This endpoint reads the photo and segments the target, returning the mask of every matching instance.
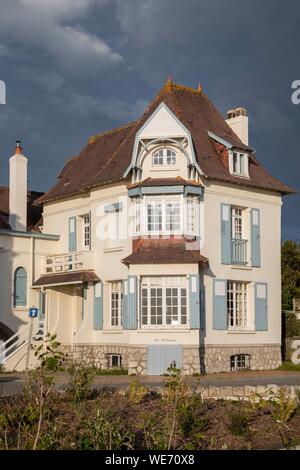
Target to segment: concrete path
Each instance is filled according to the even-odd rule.
[[[188,381],[191,386],[196,387],[200,385],[207,386],[236,386],[236,387],[248,385],[253,386],[275,384],[280,386],[287,385],[300,385],[300,372],[276,371],[246,371],[244,372],[214,374],[197,377],[188,377]],[[165,377],[159,376],[143,376],[139,377],[127,376],[104,376],[99,375],[95,377],[93,387],[97,389],[120,389],[128,387],[131,381],[136,380],[150,388],[161,387],[165,385]],[[11,396],[22,393],[25,381],[25,377],[23,373],[14,374],[0,374],[0,397]],[[56,387],[61,390],[68,388],[69,376],[66,372],[60,372],[55,374]]]

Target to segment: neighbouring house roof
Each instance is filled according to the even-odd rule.
[[[55,274],[48,274],[42,276],[33,283],[34,287],[44,286],[72,284],[81,284],[85,282],[97,282],[101,280],[94,271],[90,270],[85,271],[71,272]]]
[[[27,231],[39,231],[39,227],[42,225],[42,207],[33,203],[45,193],[33,191],[28,191],[27,200]],[[9,188],[5,187],[0,187],[0,228],[9,229],[11,228],[9,222]]]
[[[132,254],[123,259],[122,262],[127,265],[136,264],[172,264],[195,263],[205,263],[209,260],[200,254],[199,249],[198,242],[190,240],[189,241],[182,239],[154,239],[148,238],[139,240],[135,243],[135,247]]]
[[[202,91],[176,84],[169,79],[147,108],[141,118],[122,127],[92,137],[86,147],[75,157],[69,160],[59,175],[57,183],[43,196],[37,202],[42,203],[47,202],[60,198],[69,197],[103,184],[124,180],[124,175],[131,162],[135,137],[137,133],[161,103],[165,104],[190,132],[197,162],[203,173],[203,178],[254,188],[276,191],[282,194],[288,194],[296,191],[271,176],[257,160],[252,149],[242,143],[238,137],[228,125],[223,117]],[[238,149],[250,152],[249,178],[232,176],[220,153],[218,145],[208,132],[217,135]]]

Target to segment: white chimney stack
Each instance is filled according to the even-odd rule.
[[[227,111],[227,117],[226,122],[245,145],[248,145],[249,138],[248,123],[248,119],[246,110],[240,107],[233,110]]]
[[[23,155],[20,141],[16,141],[16,147],[15,154],[9,159],[10,173],[9,177],[10,181],[9,186],[9,222],[13,230],[27,232],[27,162],[28,162],[27,158]]]

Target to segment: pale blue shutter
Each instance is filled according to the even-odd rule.
[[[123,283],[123,308],[122,323],[123,328],[124,326],[124,318],[126,322],[128,318],[128,280],[124,280]]]
[[[264,331],[268,330],[268,294],[267,283],[255,283],[255,327],[257,331]]]
[[[200,282],[199,275],[194,274],[189,276],[189,292],[190,314],[190,329],[200,329],[201,325],[200,324]]]
[[[94,330],[102,330],[103,328],[103,285],[102,281],[100,281],[94,285],[94,319],[93,326]]]
[[[261,265],[261,261],[260,238],[260,213],[259,209],[251,209],[251,262],[252,266],[256,267],[260,267]]]
[[[69,252],[72,252],[76,251],[76,217],[70,217],[69,220],[69,233],[68,248]]]
[[[27,306],[27,274],[24,268],[20,267],[21,268],[16,269],[14,276],[14,306],[16,307]]]
[[[42,320],[45,318],[45,296],[46,294],[40,290],[39,293],[39,319]]]
[[[227,330],[227,280],[221,279],[214,279],[213,286],[213,329],[218,330]]]
[[[222,203],[221,206],[221,260],[222,264],[231,264],[231,205]]]
[[[205,287],[203,284],[200,288],[200,328],[203,329],[205,328]]]
[[[128,276],[128,292],[127,297],[128,307],[126,313],[124,310],[123,323],[123,329],[137,329],[137,294],[138,296],[137,287],[137,276]]]

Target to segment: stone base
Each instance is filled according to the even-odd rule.
[[[230,356],[240,354],[250,354],[250,370],[266,370],[275,369],[280,366],[282,362],[281,355],[281,346],[277,344],[264,344],[258,345],[250,344],[248,345],[217,345],[219,346],[208,345],[200,348],[201,352],[201,373],[207,373],[230,372]]]
[[[250,370],[264,370],[275,369],[281,365],[281,346],[274,344],[265,345],[267,344],[257,345],[251,344],[249,345],[217,345],[219,346],[209,345],[200,347],[183,345],[182,370],[184,374],[191,375],[197,373],[207,373],[230,372],[230,356],[238,354],[245,354],[250,355]],[[109,368],[109,354],[122,355],[122,367],[128,370],[129,375],[147,375],[147,345],[137,345],[133,346],[123,345],[78,344],[71,347],[67,345],[62,345],[61,349],[67,353],[72,354],[74,363],[90,367],[95,367],[99,369],[105,369]]]

